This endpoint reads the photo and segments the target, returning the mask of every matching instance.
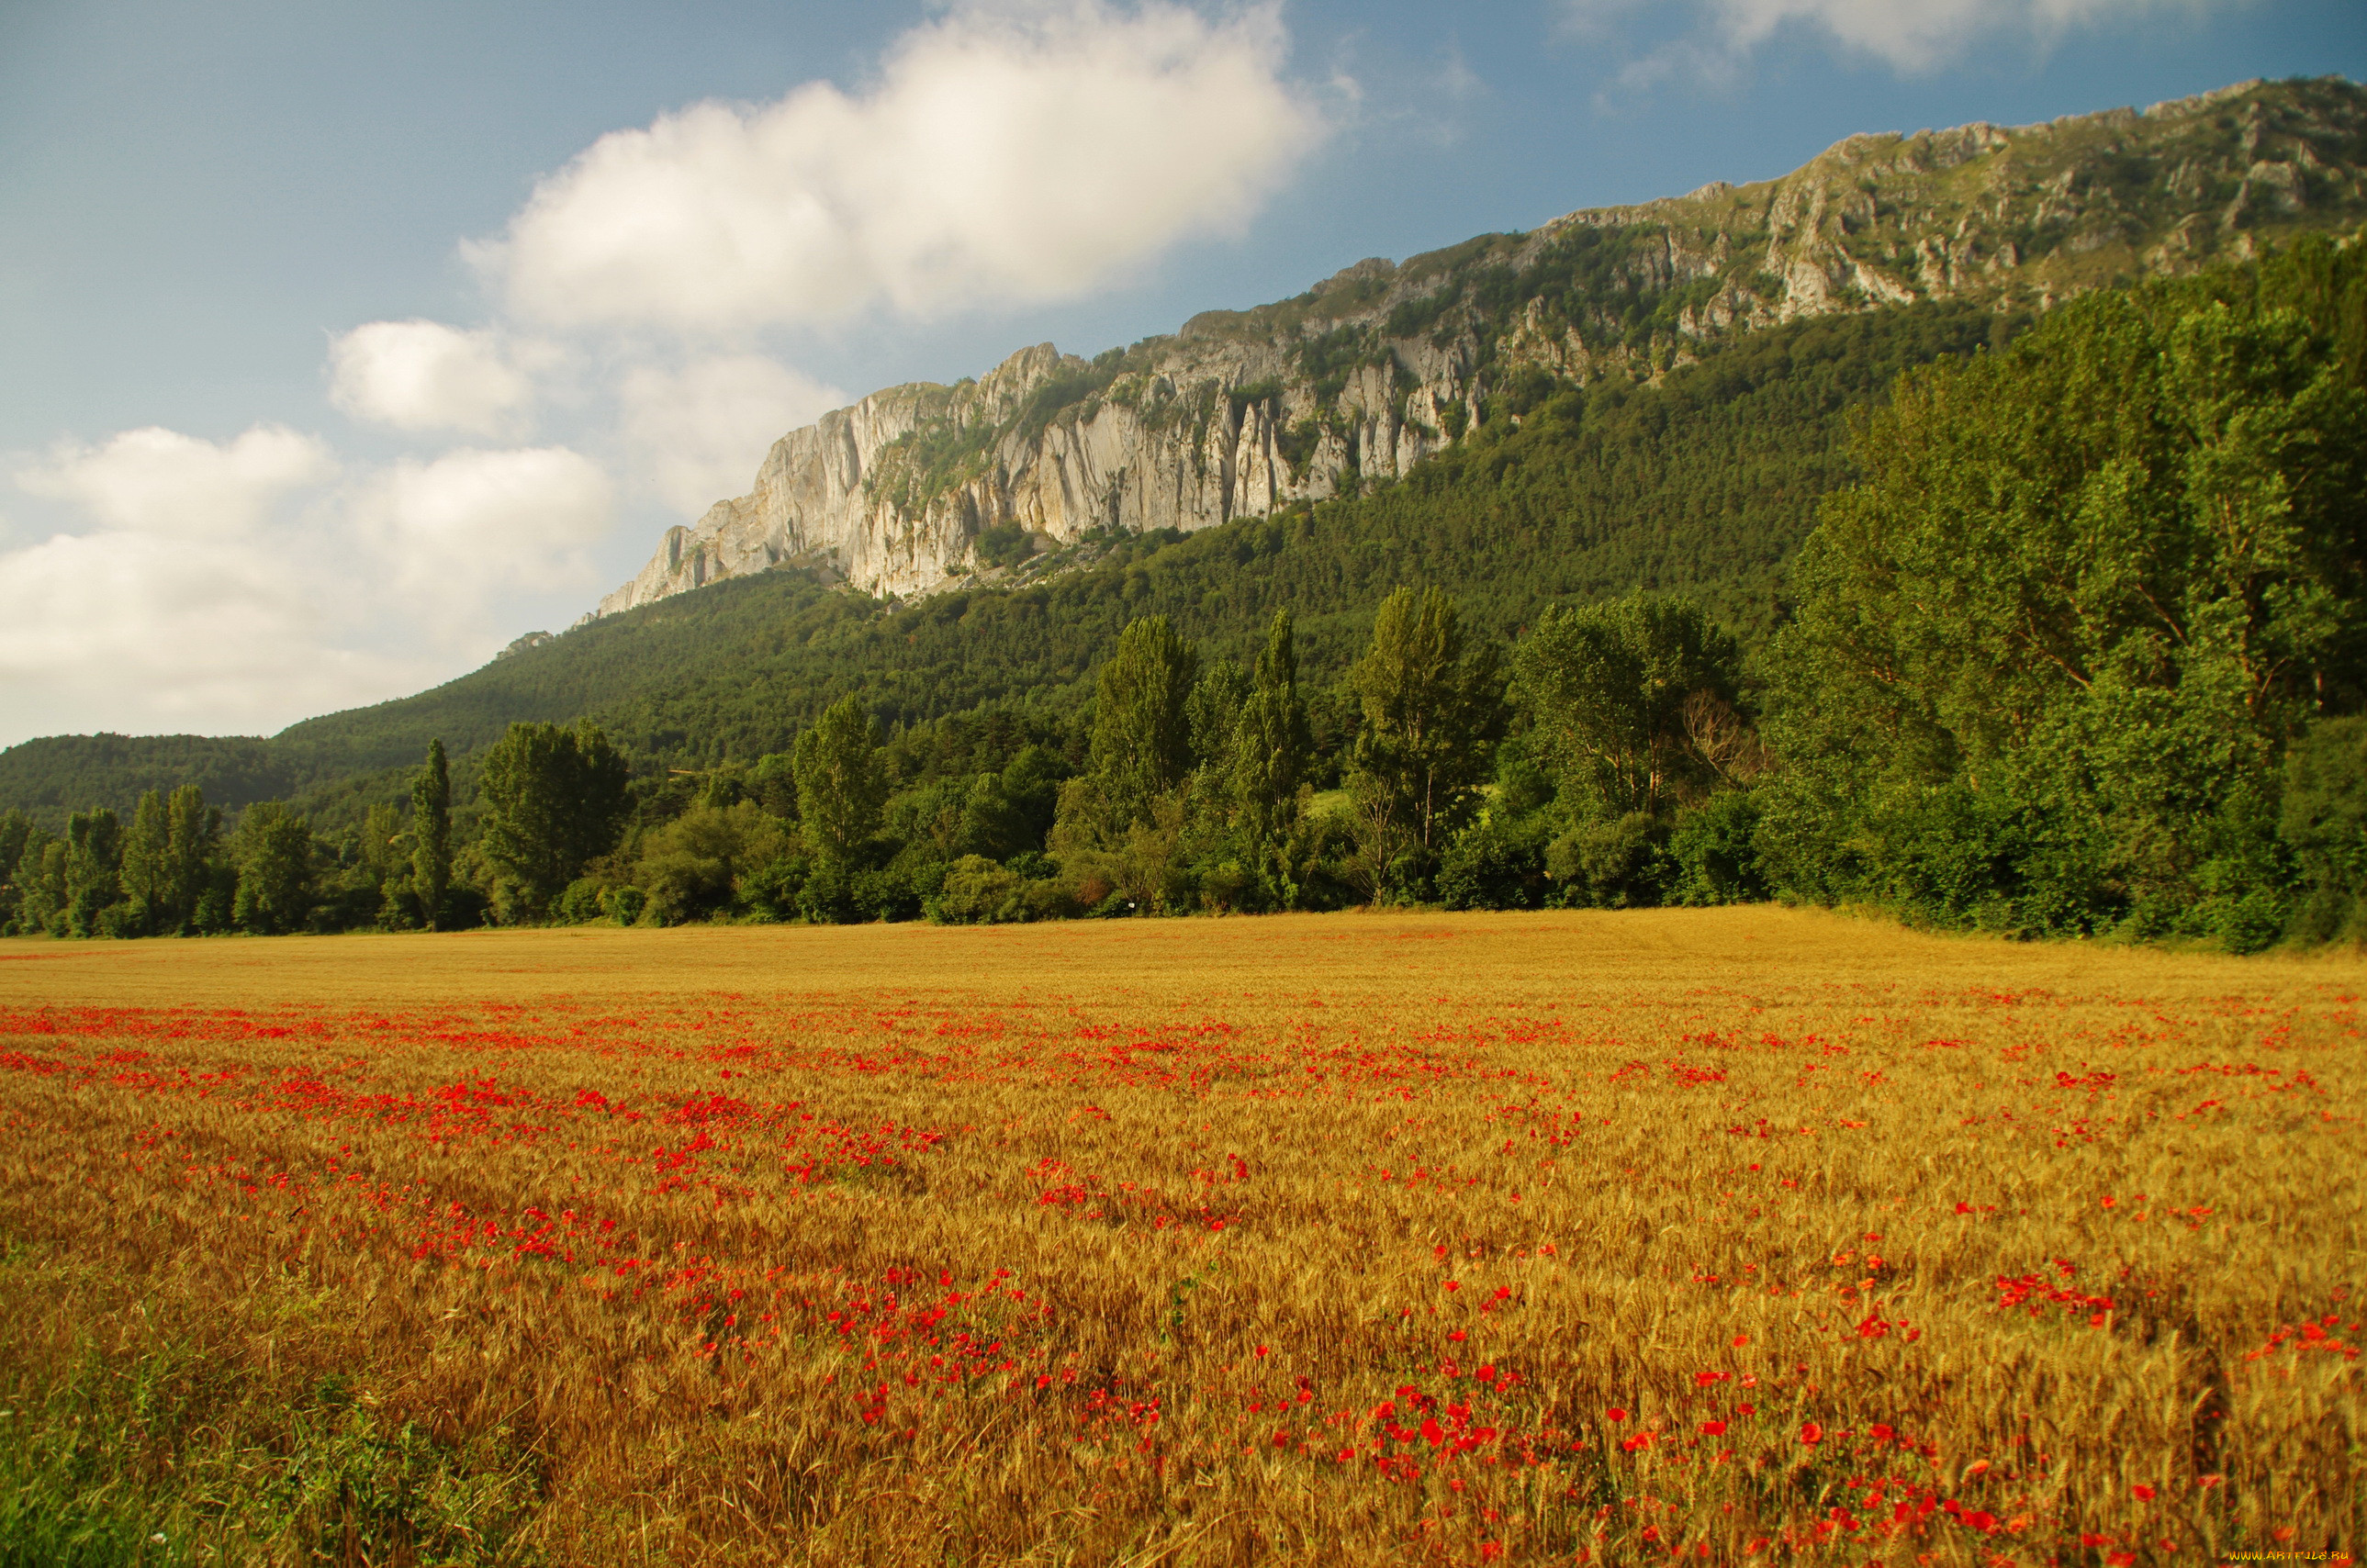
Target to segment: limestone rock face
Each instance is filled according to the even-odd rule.
[[[1562,217],[1527,235],[1489,235],[1402,264],[1367,259],[1289,301],[1195,317],[1179,332],[1085,362],[1047,344],[1019,351],[979,381],[886,389],[776,441],[745,495],[719,502],[693,525],[670,528],[651,560],[585,620],[786,563],[810,568],[875,594],[909,596],[1012,574],[1014,529],[1048,556],[1111,533],[1202,528],[1401,476],[1482,417],[1518,417],[1519,389],[1538,371],[1587,383],[1611,375],[1652,378],[1691,361],[1709,339],[1806,317],[1930,299],[1967,299],[2006,309],[2044,309],[2088,289],[2253,254],[2260,241],[2367,219],[2367,90],[2336,78],[2236,86],[2169,103],[2009,129],[1979,123],[1941,131],[1850,137],[1783,179]]]

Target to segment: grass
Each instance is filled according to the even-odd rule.
[[[2361,1522],[2361,960],[2254,958],[1937,938],[1831,914],[1761,909],[1491,916],[1350,916],[987,928],[703,928],[0,947],[0,1563],[1054,1563],[1830,1562],[1938,1564],[2193,1562],[2351,1546]]]

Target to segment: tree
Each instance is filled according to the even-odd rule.
[[[27,931],[44,931],[58,938],[71,934],[67,873],[69,847],[65,840],[37,831],[20,856],[16,876],[19,896],[19,928]]]
[[[1116,651],[1098,674],[1089,770],[1104,798],[1113,828],[1118,832],[1154,819],[1154,802],[1178,788],[1194,765],[1189,704],[1198,672],[1197,653],[1179,637],[1165,615],[1133,621],[1122,632]]]
[[[48,838],[24,812],[12,808],[0,815],[0,934],[18,934],[27,929],[26,896],[28,884],[40,863],[41,848]]]
[[[123,843],[122,829],[116,814],[104,807],[69,816],[65,839],[64,885],[66,925],[74,935],[86,937],[105,933],[123,917],[108,915],[125,901],[120,875]]]
[[[879,830],[879,812],[888,802],[888,783],[871,731],[871,717],[859,697],[846,696],[831,705],[813,727],[798,736],[788,760],[798,778],[798,816],[804,823],[807,845],[825,865],[841,868],[851,863],[862,844]]]
[[[1502,729],[1501,682],[1493,649],[1467,649],[1455,604],[1435,587],[1419,595],[1400,586],[1379,607],[1369,651],[1353,669],[1349,680],[1360,701],[1363,723],[1353,750],[1349,784],[1359,818],[1366,880],[1376,898],[1386,891],[1400,856],[1411,852],[1424,861],[1435,855],[1455,826],[1462,820],[1489,772],[1493,747]]]
[[[151,788],[141,795],[123,847],[122,885],[132,908],[130,923],[140,934],[148,935],[177,928],[177,921],[171,919],[172,884],[168,813],[162,794]]]
[[[1297,693],[1297,662],[1291,614],[1285,608],[1276,612],[1254,668],[1250,692],[1234,731],[1231,789],[1240,833],[1247,852],[1262,871],[1271,874],[1280,869],[1274,863],[1297,817],[1299,789],[1311,747],[1306,708]]]
[[[241,814],[233,848],[239,874],[232,917],[239,927],[256,935],[284,934],[300,929],[310,918],[314,899],[313,848],[308,821],[279,802],[263,802],[249,806]]]
[[[585,719],[572,728],[547,724],[517,722],[485,754],[478,787],[486,807],[481,850],[505,884],[504,906],[528,919],[540,919],[588,862],[615,849],[629,808],[629,767],[597,726]]]
[[[425,760],[412,784],[413,849],[412,858],[413,886],[419,902],[422,921],[430,931],[437,929],[451,880],[452,859],[449,775],[444,744],[440,738],[430,739]]]
[[[1695,732],[1717,725],[1720,707],[1729,712],[1738,680],[1738,650],[1733,638],[1688,599],[1635,593],[1614,601],[1548,611],[1516,652],[1515,662],[1521,694],[1569,781],[1581,792],[1590,815],[1618,816],[1634,810],[1657,817],[1671,785],[1702,782],[1716,770],[1695,744]]]
[[[2007,351],[1908,376],[1857,440],[1863,481],[1832,496],[1794,572],[1803,603],[1776,649],[1783,774],[1770,785],[1760,835],[1783,887],[1800,897],[1872,897],[1944,920],[2034,930],[2214,935],[2234,947],[2258,946],[2282,930],[2286,870],[2276,837],[2283,747],[2312,716],[2356,710],[2367,675],[2367,398],[2343,345],[2367,290],[2298,287],[2311,267],[2367,278],[2367,257],[2316,248],[2294,261],[2074,301]]]
[[[217,875],[216,862],[221,844],[221,811],[207,805],[200,788],[192,783],[176,787],[167,802],[166,869],[159,908],[164,929],[186,933],[202,925],[199,916],[210,886]]]

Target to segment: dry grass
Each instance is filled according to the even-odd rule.
[[[57,1561],[1241,1563],[1442,1562],[2191,1562],[2352,1545],[2361,1518],[2361,981],[2356,959],[2254,960],[1930,938],[1835,916],[1758,909],[1603,915],[1285,918],[983,929],[728,929],[0,946],[0,1531]]]

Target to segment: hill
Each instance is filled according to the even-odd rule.
[[[2367,216],[2367,92],[2333,79],[2235,87],[2179,103],[2024,127],[1850,139],[1784,180],[1564,218],[1531,235],[1489,235],[1408,263],[1364,262],[1291,301],[1196,317],[1179,333],[1085,361],[1030,349],[980,383],[884,392],[776,446],[755,491],[670,536],[653,567],[577,627],[419,695],[303,722],[270,739],[51,737],[0,752],[0,800],[56,827],[67,810],[194,779],[221,805],[296,796],[326,826],[357,819],[439,735],[454,750],[465,798],[471,758],[515,719],[598,718],[652,773],[776,752],[832,699],[859,693],[893,731],[1002,704],[1064,728],[1125,621],[1163,612],[1216,652],[1241,656],[1276,605],[1296,611],[1311,681],[1331,680],[1365,633],[1374,603],[1400,581],[1448,588],[1484,632],[1510,636],[1548,604],[1649,586],[1690,591],[1752,640],[1784,615],[1783,570],[1823,494],[1848,477],[1840,438],[1903,368],[2008,339],[2034,312],[2085,290],[2196,265]],[[835,503],[908,541],[902,578],[858,539],[783,530],[809,455],[825,446],[858,460]],[[1158,430],[1168,479],[1150,485],[1139,459]],[[1097,494],[1099,510],[1059,510],[1059,498]]]
[[[876,593],[915,593],[1008,574],[1105,531],[1195,530],[1397,479],[1457,442],[1487,404],[1535,373],[1591,382],[1659,376],[1745,333],[1804,319],[1916,303],[1969,302],[2002,311],[2042,310],[2080,293],[2249,256],[2295,232],[2367,217],[2367,96],[2345,80],[2243,85],[2150,107],[2067,117],[2043,125],[1850,137],[1784,178],[1627,207],[1575,212],[1525,234],[1489,234],[1402,263],[1365,259],[1297,298],[1249,310],[1203,312],[1176,332],[1084,360],[1036,344],[975,383],[893,387],[781,438],[743,495],[719,502],[693,526],[670,530],[647,566],[595,612],[605,615],[787,562],[812,564]]]

